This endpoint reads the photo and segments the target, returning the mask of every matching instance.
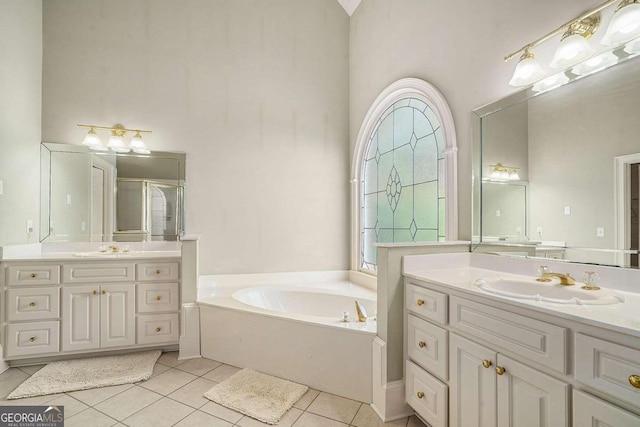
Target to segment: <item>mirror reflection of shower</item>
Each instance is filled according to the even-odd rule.
[[[181,222],[182,186],[144,179],[118,178],[116,185],[116,230],[114,234],[114,241],[174,241],[178,239],[181,228]]]

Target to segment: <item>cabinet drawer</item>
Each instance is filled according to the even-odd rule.
[[[574,389],[573,394],[573,426],[610,426],[625,427],[640,426],[640,416],[635,415],[607,402],[601,400],[580,391]]]
[[[156,312],[177,311],[179,308],[179,287],[177,283],[146,283],[144,284],[137,284],[137,293],[136,297],[138,313],[149,313]]]
[[[412,315],[408,315],[407,329],[407,346],[408,355],[412,360],[431,373],[445,381],[448,379],[448,342],[447,331],[433,324]]]
[[[27,288],[9,289],[7,292],[7,321],[37,320],[59,318],[59,303],[60,287],[33,288]]]
[[[179,279],[179,263],[141,263],[137,265],[136,276],[136,280],[141,281],[154,281],[177,280]]]
[[[415,410],[418,415],[426,421],[433,427],[446,427],[448,424],[448,417],[447,413],[448,403],[448,397],[447,386],[432,376],[410,361],[406,361],[406,399],[408,404]]]
[[[618,399],[623,400],[640,408],[640,388],[634,387],[631,383],[637,377],[640,381],[640,350],[634,349],[578,333],[575,336],[575,376],[578,381],[602,391]]]
[[[17,356],[52,353],[59,351],[59,321],[50,321],[46,322],[36,322],[17,324],[9,324],[6,329],[7,335],[5,340],[7,345],[5,357],[10,358]]]
[[[117,263],[103,262],[98,264],[67,264],[63,266],[63,280],[65,284],[74,283],[97,283],[129,281],[134,281],[135,268],[135,264],[131,263]]]
[[[6,276],[7,284],[8,286],[19,285],[54,285],[60,283],[60,265],[21,265],[19,266],[8,266]]]
[[[500,346],[505,349],[563,373],[567,373],[567,357],[566,353],[567,341],[567,329],[558,326],[461,298],[453,296],[450,299],[450,323],[455,329],[465,332],[486,342]]]
[[[407,281],[405,293],[405,306],[409,311],[443,325],[447,324],[447,295],[442,293],[423,288]]]
[[[179,317],[177,313],[174,314],[140,315],[137,317],[137,340],[138,344],[147,344],[162,343],[177,342],[179,338]]]

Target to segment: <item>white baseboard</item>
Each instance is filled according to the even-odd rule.
[[[386,342],[376,336],[373,343],[373,399],[372,408],[381,419],[385,422],[392,421],[413,415],[414,411],[405,403],[405,386],[403,380],[395,381],[387,383],[387,373]]]
[[[179,343],[179,360],[191,359],[201,357],[200,336],[200,320],[199,307],[194,303],[188,303],[182,305],[181,320],[181,325],[182,325]]]

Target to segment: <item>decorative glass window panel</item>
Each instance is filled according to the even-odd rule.
[[[361,178],[361,268],[376,271],[376,243],[407,243],[445,241],[445,160],[444,155],[445,143],[441,125],[432,109],[424,102],[414,98],[407,98],[398,101],[385,110],[376,124],[367,144]]]

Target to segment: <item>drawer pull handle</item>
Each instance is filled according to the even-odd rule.
[[[93,295],[97,295],[97,291],[95,290],[93,290],[92,293]]]
[[[36,337],[32,337],[28,340],[31,342],[35,342],[36,341]]]
[[[421,299],[418,299],[416,303],[417,303],[418,306],[420,306],[424,305],[425,301]]]
[[[106,292],[107,291],[103,290],[102,289],[101,294],[105,295],[103,294],[106,294]]]
[[[34,302],[32,302],[28,305],[31,307],[35,307],[36,305],[36,303]]]
[[[157,269],[155,272],[156,276],[157,275],[161,274],[161,270]]]
[[[161,327],[157,327],[156,330],[156,332],[160,332],[161,331]]]
[[[36,278],[37,276],[37,274],[35,273],[33,273],[29,276],[32,278]]]
[[[498,375],[503,375],[505,372],[506,371],[504,367],[498,366],[496,366],[495,370]]]
[[[483,359],[482,364],[484,368],[488,368],[492,366],[492,362],[489,360],[484,360]]]
[[[156,301],[160,301],[161,300],[161,296],[159,295],[155,297]]]
[[[426,343],[424,341],[420,341],[418,344],[419,347],[422,348],[426,347]]]
[[[629,383],[635,388],[640,388],[640,375],[633,375],[629,376]]]
[[[417,397],[420,399],[422,399],[424,397],[424,393],[420,391],[417,393]]]

